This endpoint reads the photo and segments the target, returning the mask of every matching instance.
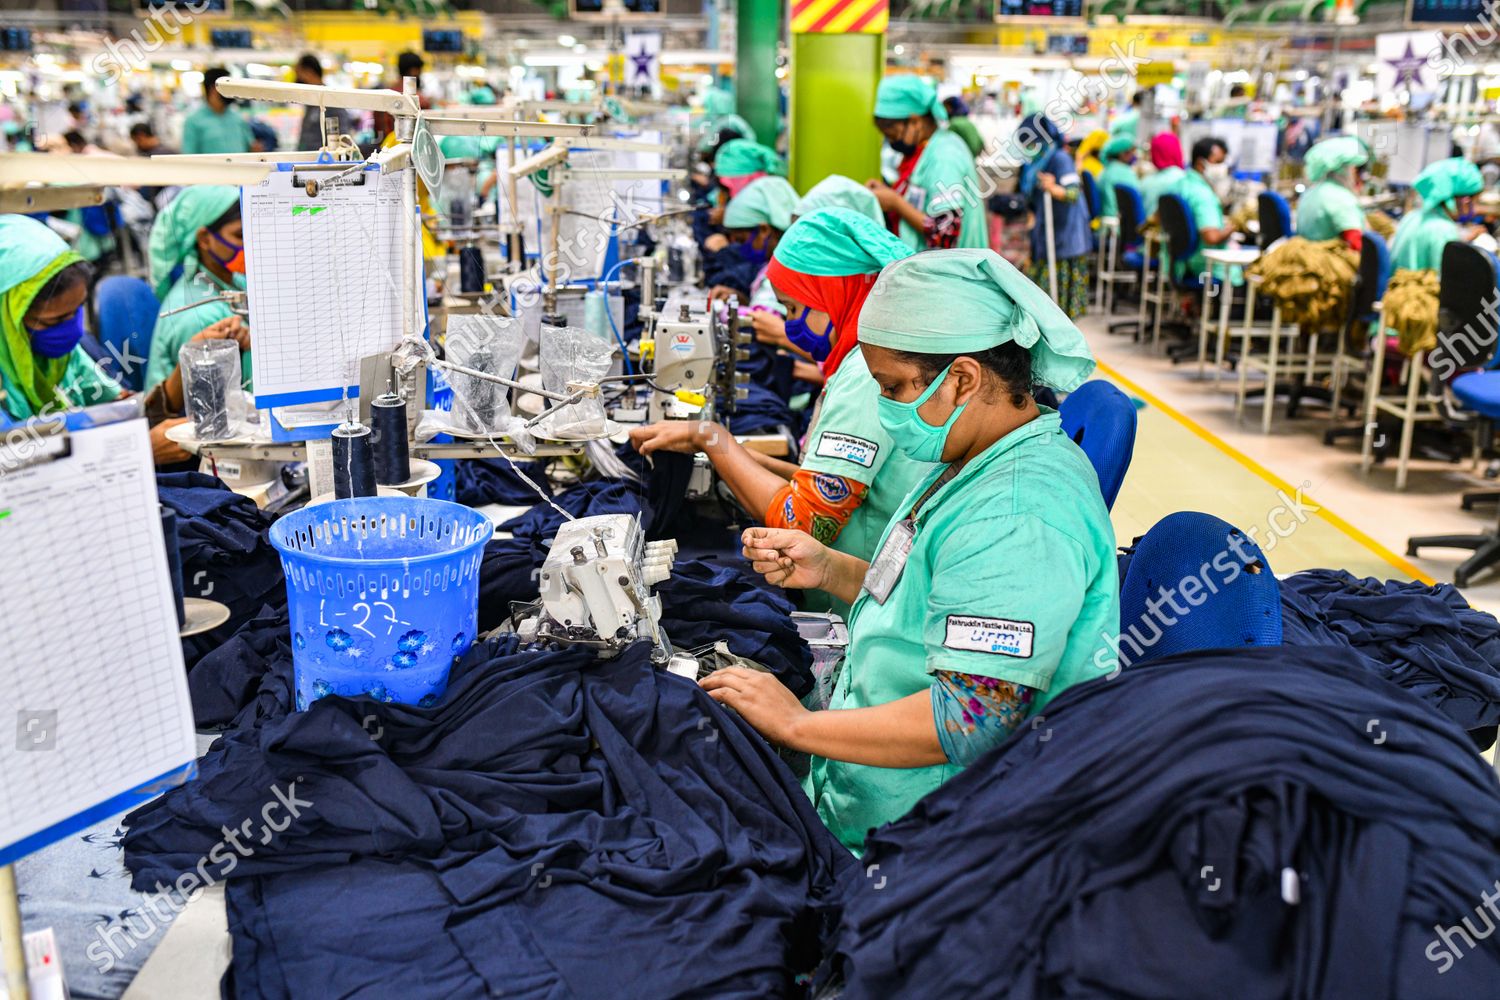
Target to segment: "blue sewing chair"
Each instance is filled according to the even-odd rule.
[[[1259,547],[1240,530],[1210,514],[1180,511],[1163,518],[1138,540],[1125,570],[1121,590],[1121,666],[1126,666],[1192,650],[1278,645],[1283,641],[1279,584]],[[1163,587],[1176,606],[1163,601]],[[1155,601],[1156,614],[1148,608],[1147,600]],[[1183,586],[1187,580],[1196,580],[1198,584]]]
[[[1155,262],[1147,262],[1140,248],[1142,240],[1140,229],[1145,219],[1144,203],[1138,189],[1125,185],[1115,185],[1117,220],[1114,228],[1108,235],[1105,266],[1101,271],[1100,280],[1105,283],[1104,312],[1107,317],[1113,312],[1116,299],[1114,289],[1117,283],[1135,284],[1138,295],[1145,289]],[[1139,317],[1136,319],[1108,324],[1108,332],[1113,334],[1130,332],[1137,341],[1140,337],[1143,325]]]
[[[154,327],[160,307],[150,285],[140,278],[122,275],[112,275],[102,279],[93,289],[97,337],[109,358],[101,364],[105,371],[131,390],[141,391]],[[119,359],[126,359],[130,370],[124,370]]]
[[[1131,399],[1109,382],[1093,379],[1067,395],[1059,407],[1062,428],[1085,452],[1096,472],[1107,508],[1112,508],[1132,459],[1137,423],[1137,411]]]
[[[1445,246],[1442,259],[1436,346],[1430,353],[1429,361],[1434,374],[1462,371],[1448,386],[1461,405],[1481,418],[1476,440],[1488,444],[1492,438],[1494,422],[1500,421],[1500,370],[1496,370],[1496,339],[1488,334],[1500,320],[1500,310],[1495,307],[1496,289],[1500,287],[1500,264],[1493,255],[1470,244],[1454,241]],[[1500,524],[1493,531],[1472,535],[1415,536],[1408,540],[1407,554],[1415,556],[1422,547],[1471,549],[1475,553],[1455,568],[1454,583],[1463,588],[1480,571],[1500,561]],[[1494,499],[1494,491],[1465,494],[1462,505],[1467,509],[1478,499]],[[1450,275],[1462,276],[1462,280],[1450,280]]]
[[[1174,194],[1165,194],[1159,199],[1157,212],[1162,230],[1166,235],[1171,266],[1168,276],[1173,288],[1179,292],[1198,298],[1200,310],[1207,308],[1201,274],[1189,273],[1185,263],[1199,250],[1200,237],[1196,221],[1182,198]],[[1169,346],[1167,353],[1175,363],[1196,353],[1197,347],[1189,338]],[[1153,345],[1159,344],[1162,313],[1169,303],[1163,302],[1158,308],[1153,334]],[[1192,331],[1188,324],[1172,324],[1181,328],[1191,338]],[[1182,275],[1177,275],[1178,265],[1183,265]]]
[[[1257,197],[1257,205],[1259,229],[1258,239],[1259,247],[1264,250],[1277,240],[1294,235],[1293,220],[1290,205],[1282,195],[1273,191],[1264,191]]]

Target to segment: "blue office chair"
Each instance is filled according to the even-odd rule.
[[[1081,188],[1085,197],[1090,219],[1099,217],[1101,210],[1101,200],[1099,187],[1096,179],[1090,171],[1080,169],[1079,174]]]
[[[1207,309],[1207,304],[1203,299],[1204,286],[1201,275],[1184,266],[1199,249],[1200,237],[1195,218],[1180,195],[1165,194],[1159,199],[1157,214],[1166,237],[1172,269],[1171,282],[1175,289],[1199,299],[1199,309]],[[1185,324],[1174,324],[1184,331],[1188,338],[1169,346],[1168,353],[1174,363],[1197,353],[1197,344],[1191,339],[1193,330]],[[1159,340],[1160,310],[1153,338]]]
[[[1293,219],[1290,205],[1282,195],[1273,191],[1264,191],[1257,197],[1257,205],[1259,228],[1259,246],[1263,250],[1277,240],[1294,234]]]
[[[1492,254],[1467,243],[1452,241],[1443,248],[1436,345],[1428,356],[1434,373],[1464,372],[1450,382],[1451,391],[1464,408],[1481,417],[1481,428],[1476,431],[1487,444],[1492,435],[1494,422],[1500,421],[1500,370],[1496,370],[1496,339],[1488,334],[1500,321],[1500,309],[1496,308],[1496,292],[1500,285],[1500,264]],[[1408,539],[1407,554],[1415,556],[1422,547],[1471,549],[1475,553],[1455,569],[1454,584],[1464,588],[1477,572],[1500,561],[1500,524],[1492,531],[1474,535],[1419,536]],[[1463,506],[1469,507],[1478,496],[1467,495]]]
[[[1163,518],[1136,543],[1121,585],[1121,666],[1126,666],[1193,650],[1279,645],[1283,639],[1279,584],[1259,547],[1240,530],[1210,514],[1180,511]]]
[[[1384,238],[1377,233],[1368,230],[1363,233],[1359,264],[1351,294],[1348,314],[1340,336],[1340,346],[1333,359],[1331,372],[1332,392],[1330,403],[1331,415],[1335,421],[1339,418],[1346,373],[1363,369],[1366,379],[1373,375],[1368,370],[1372,356],[1369,346],[1373,332],[1378,332],[1380,316],[1377,306],[1382,300],[1392,272],[1391,256]],[[1341,437],[1363,436],[1365,425],[1361,422],[1350,426],[1330,428],[1324,434],[1324,444],[1332,445]],[[1297,398],[1306,390],[1299,383],[1288,409],[1289,416],[1295,416]],[[1363,392],[1355,394],[1357,408]]]
[[[146,365],[144,359],[149,357],[151,340],[160,306],[149,284],[140,278],[122,275],[113,275],[101,279],[93,290],[97,337],[109,357],[102,365],[107,372],[128,388],[137,391],[142,391]],[[123,366],[119,359],[127,359]]]
[[[1109,382],[1093,379],[1067,395],[1059,407],[1062,428],[1082,449],[1095,469],[1106,508],[1112,508],[1132,459],[1137,423],[1137,410],[1131,399]]]
[[[1144,283],[1156,265],[1155,260],[1149,263],[1145,277],[1141,277],[1143,257],[1140,247],[1142,240],[1140,228],[1146,219],[1143,200],[1138,189],[1129,185],[1117,184],[1115,189],[1119,228],[1116,246],[1116,259],[1106,264],[1113,271],[1125,269],[1138,276],[1134,282],[1138,295],[1145,290]],[[1107,331],[1112,334],[1131,333],[1134,339],[1139,339],[1142,333],[1140,318],[1110,323]],[[1119,282],[1112,282],[1106,301],[1106,314],[1112,312],[1114,304],[1118,300],[1113,294],[1113,286]]]

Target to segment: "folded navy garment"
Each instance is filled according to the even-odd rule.
[[[473,507],[494,504],[509,506],[531,505],[539,501],[538,493],[522,479],[504,458],[463,460],[455,463],[456,491],[455,498],[458,503]],[[546,461],[518,463],[524,474],[550,495],[550,489],[545,475]]]
[[[1488,613],[1471,608],[1458,590],[1447,583],[1430,586],[1414,581],[1360,579],[1343,570],[1320,569],[1297,573],[1281,581],[1284,643],[1291,645],[1334,645],[1350,648],[1363,655],[1370,669],[1411,692],[1466,729],[1475,730],[1500,724],[1500,621]]]
[[[270,715],[228,731],[202,759],[198,777],[127,817],[126,862],[138,887],[171,881],[209,858],[208,874],[224,874],[234,952],[225,995],[264,998],[483,996],[787,996],[798,992],[793,978],[815,966],[835,920],[836,883],[853,865],[765,741],[691,682],[654,668],[642,643],[605,662],[582,650],[520,649],[513,636],[476,645],[455,667],[444,699],[428,708],[328,696],[301,713]],[[224,849],[225,829],[241,830],[246,849]]]
[[[908,996],[1101,997],[1164,1000],[1310,998],[1413,1000],[1492,995],[1500,976],[1493,903],[1500,891],[1500,784],[1459,727],[1361,667],[1347,648],[1283,646],[1181,654],[1067,690],[1028,726],[868,839],[862,873],[849,885],[834,967],[846,977],[846,1000]]]
[[[641,484],[622,480],[600,480],[577,485],[556,494],[552,503],[576,517],[621,513],[640,514],[643,531],[650,531],[653,513],[646,502],[646,487]],[[517,538],[552,538],[565,518],[551,504],[538,501],[530,510],[498,526],[499,531],[509,533]]]
[[[766,386],[752,381],[746,387],[747,397],[736,401],[734,411],[728,418],[728,427],[734,434],[776,433],[793,424],[793,416],[787,404],[787,399]]]
[[[185,596],[207,598],[228,606],[231,616],[223,626],[182,641],[188,668],[192,669],[203,655],[219,646],[267,603],[285,605],[284,579],[279,556],[266,537],[271,520],[251,499],[231,491],[222,481],[210,476],[192,472],[157,475],[159,502],[176,512]]]
[[[289,618],[284,602],[279,608],[268,605],[254,618],[247,621],[227,640],[203,656],[187,680],[198,730],[215,730],[231,726],[252,726],[265,719],[284,715],[293,704]]]

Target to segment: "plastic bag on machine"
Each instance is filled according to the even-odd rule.
[[[596,382],[608,374],[614,358],[615,346],[580,327],[569,326],[559,327],[543,324],[541,331],[540,364],[544,388],[552,392],[566,393],[568,382]],[[553,408],[547,415],[542,425],[545,434],[555,438],[570,440],[592,439],[607,436],[612,430],[600,398],[581,399]]]
[[[449,318],[445,344],[446,357],[455,364],[507,378],[514,378],[523,345],[524,331],[521,321],[511,317],[479,315],[456,315]],[[509,389],[504,385],[449,369],[445,374],[454,394],[453,416],[459,429],[476,434],[502,433],[510,422]]]

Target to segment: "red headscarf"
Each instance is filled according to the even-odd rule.
[[[831,378],[844,358],[857,344],[857,324],[859,313],[878,276],[878,272],[845,276],[815,276],[792,270],[773,257],[767,268],[767,277],[778,291],[813,309],[828,314],[834,326],[835,336],[830,354],[821,364],[825,376]]]
[[[1184,166],[1183,155],[1180,141],[1175,134],[1168,132],[1161,132],[1152,138],[1150,145],[1150,155],[1152,162],[1156,169],[1160,170],[1175,166],[1180,168]]]

